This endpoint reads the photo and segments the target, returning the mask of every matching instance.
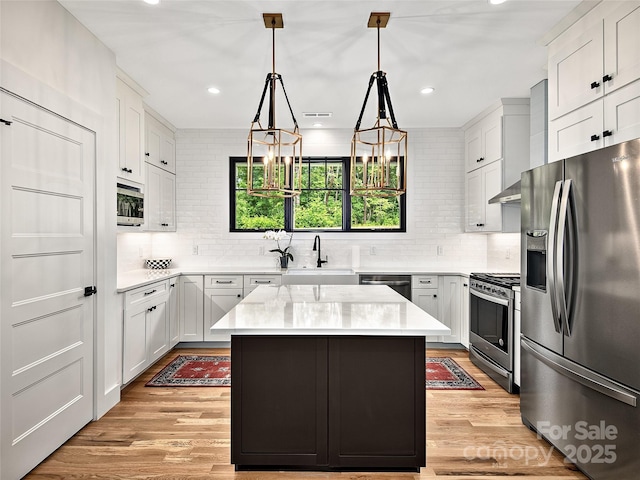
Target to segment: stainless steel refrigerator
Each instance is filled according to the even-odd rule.
[[[636,479],[640,473],[640,276],[640,139],[539,167],[524,173],[521,180],[522,236],[522,262],[521,411],[523,422],[551,443],[593,479]]]

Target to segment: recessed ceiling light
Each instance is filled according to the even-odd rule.
[[[323,126],[323,124],[319,122],[314,122],[312,126],[318,128]]]
[[[142,0],[146,3],[152,5],[156,5],[160,3],[160,0]]]
[[[489,3],[493,5],[498,5],[503,3],[507,1],[508,0],[488,0],[488,4]]]
[[[220,92],[221,91],[217,88],[212,86],[207,89],[208,92],[212,94],[219,94]]]
[[[425,94],[429,94],[433,93],[435,89],[432,87],[425,87],[421,89],[420,93]]]

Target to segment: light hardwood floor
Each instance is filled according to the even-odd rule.
[[[213,349],[179,349],[171,352],[123,390],[121,402],[99,420],[88,425],[24,478],[32,480],[51,479],[210,479],[214,480],[331,479],[349,480],[432,479],[445,478],[453,480],[500,479],[510,476],[525,476],[530,480],[573,479],[586,479],[573,465],[564,463],[563,457],[521,423],[519,411],[519,397],[505,392],[470,362],[466,350],[428,350],[428,356],[451,356],[484,386],[485,391],[453,391],[427,390],[427,466],[418,473],[404,473],[236,472],[230,463],[230,388],[216,387],[153,388],[144,386],[149,379],[178,354],[228,354],[229,350]]]

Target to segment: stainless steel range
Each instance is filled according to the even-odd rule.
[[[513,287],[520,285],[520,275],[515,273],[472,273],[470,277],[470,348],[469,352],[470,360],[510,393],[516,393],[518,388],[514,383],[513,375],[514,351],[518,344],[514,336],[514,294]]]

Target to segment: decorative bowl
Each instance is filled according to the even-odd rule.
[[[146,263],[147,268],[152,269],[165,269],[169,267],[171,263],[172,259],[168,258],[170,259],[147,259],[145,263]]]

